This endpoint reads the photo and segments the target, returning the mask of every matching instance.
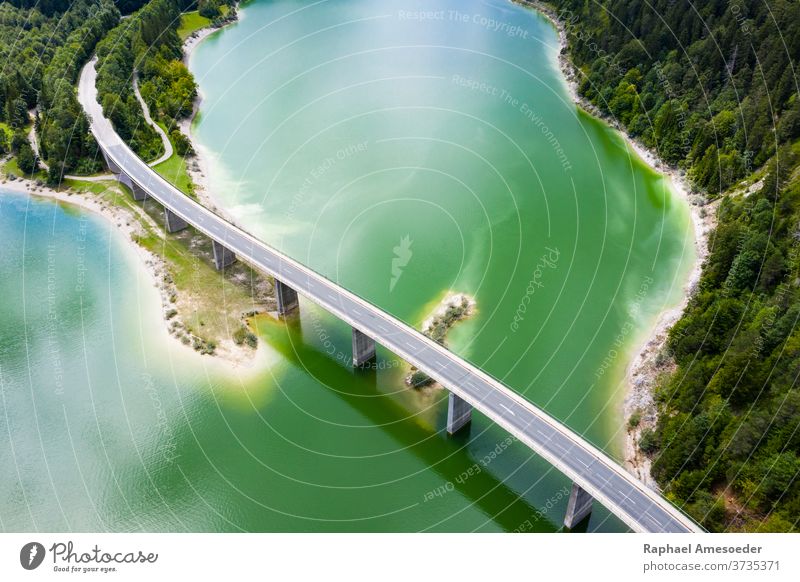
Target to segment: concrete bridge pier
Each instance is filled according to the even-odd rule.
[[[144,201],[147,197],[147,192],[132,181],[130,177],[122,171],[122,169],[114,163],[110,157],[101,148],[101,152],[103,156],[107,166],[111,172],[119,182],[125,185],[132,191],[134,200],[137,201]]]
[[[375,342],[372,338],[361,332],[357,329],[353,327],[352,335],[353,367],[360,367],[374,359],[376,353],[375,346]]]
[[[107,166],[112,173],[118,176],[122,174],[122,170],[115,164],[102,148],[99,148],[102,154]]]
[[[115,174],[117,181],[127,186],[131,190],[134,201],[143,201],[147,199],[148,195],[146,191],[131,180],[131,178],[124,173],[117,173]]]
[[[230,266],[235,260],[235,254],[229,249],[222,244],[212,239],[212,245],[215,268],[218,270],[222,270],[226,267]]]
[[[168,208],[165,207],[165,224],[167,232],[172,233],[177,232],[184,229],[188,227],[188,222],[173,212]]]
[[[472,406],[467,402],[452,392],[450,392],[448,399],[447,430],[448,434],[452,435],[471,423]]]
[[[275,278],[275,294],[277,301],[277,305],[278,315],[284,316],[299,307],[299,302],[297,292],[292,288]]]
[[[593,498],[588,493],[575,483],[573,483],[565,517],[564,524],[566,528],[571,529],[576,525],[588,517],[592,510],[592,506]]]
[[[124,174],[120,174],[118,177],[118,181],[128,186],[132,190],[134,201],[143,201],[147,199],[148,195],[147,191],[142,188],[137,184],[131,180],[128,176]]]

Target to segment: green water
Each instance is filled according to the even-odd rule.
[[[444,10],[442,18],[420,21],[407,14],[424,6],[362,1],[332,2],[250,2],[241,21],[202,43],[190,62],[204,96],[195,138],[213,159],[210,175],[216,200],[249,230],[416,326],[448,290],[468,292],[477,298],[479,314],[450,333],[451,348],[500,378],[614,456],[620,457],[622,377],[627,356],[661,309],[676,300],[692,259],[691,228],[686,207],[672,198],[664,181],[629,155],[620,139],[598,122],[575,113],[555,64],[556,35],[538,15],[503,2],[426,2],[424,10]],[[55,205],[4,192],[0,198],[0,460],[0,527],[4,530],[553,531],[564,515],[566,479],[476,413],[469,433],[445,437],[443,392],[416,393],[402,387],[403,363],[379,349],[377,371],[348,369],[349,329],[304,301],[300,317],[286,324],[264,320],[256,370],[232,370],[212,359],[189,353],[164,333],[158,298],[137,258],[110,225]],[[625,527],[599,507],[588,524],[589,530],[618,531]],[[404,259],[391,268],[396,246]],[[503,24],[495,32],[488,18]]]

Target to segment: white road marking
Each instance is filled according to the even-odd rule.
[[[657,525],[657,526],[662,527],[662,526],[661,522],[657,520],[647,512],[644,512],[645,517],[646,517],[652,522]]]
[[[517,416],[516,415],[513,411],[503,404],[501,403],[499,403],[499,407],[500,406],[503,408],[513,416]]]

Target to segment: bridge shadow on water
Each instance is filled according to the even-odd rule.
[[[413,389],[398,390],[404,387],[399,380],[397,357],[379,346],[376,365],[354,370],[340,349],[333,354],[312,344],[317,340],[310,333],[308,326],[295,316],[286,319],[285,326],[271,326],[270,333],[260,334],[289,364],[303,369],[318,381],[322,387],[332,392],[394,440],[402,448],[409,451],[442,478],[442,486],[447,491],[457,491],[505,531],[548,532],[560,531],[566,498],[547,516],[547,509],[539,509],[528,497],[534,497],[523,489],[521,493],[508,486],[517,471],[538,471],[537,456],[520,443],[513,443],[514,450],[504,454],[518,462],[513,468],[498,467],[495,475],[471,450],[476,441],[475,429],[470,434],[470,426],[451,437],[445,431],[446,402],[447,392],[443,390],[432,403],[436,416],[434,430],[417,421],[413,404],[401,397]],[[338,329],[330,332],[335,346],[349,349],[348,336]],[[587,524],[582,523],[572,531],[586,530]],[[447,530],[446,520],[440,525]],[[388,368],[394,373],[383,373]],[[490,448],[495,446],[496,436]]]

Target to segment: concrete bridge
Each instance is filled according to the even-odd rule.
[[[449,391],[447,430],[451,435],[469,424],[474,408],[524,443],[573,481],[564,524],[569,529],[590,515],[593,500],[597,500],[636,532],[699,532],[701,528],[658,493],[648,488],[593,445],[500,382],[396,318],[250,235],[191,199],[167,182],[132,152],[116,133],[97,102],[95,59],[82,70],[78,88],[79,99],[91,121],[91,130],[111,171],[133,191],[135,199],[153,198],[164,207],[167,229],[171,232],[191,226],[212,239],[216,269],[224,269],[238,257],[274,278],[279,314],[285,315],[299,308],[298,293],[334,314],[352,327],[353,365],[360,366],[374,358],[376,341],[432,377]]]

